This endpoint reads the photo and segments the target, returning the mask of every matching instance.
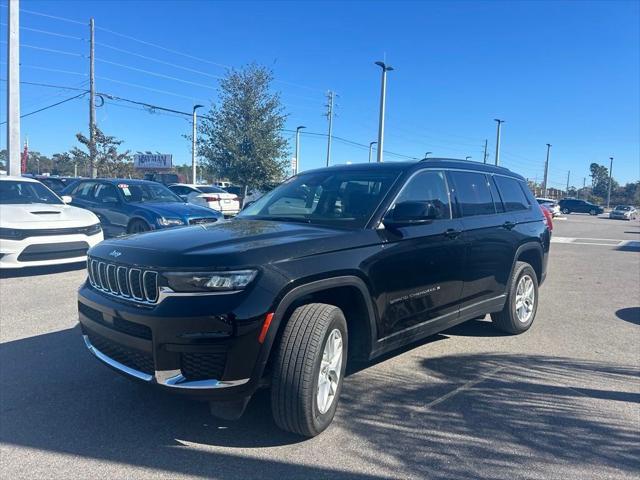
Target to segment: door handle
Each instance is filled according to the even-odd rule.
[[[508,230],[512,230],[516,225],[516,223],[510,221],[506,221],[502,226],[504,228]]]
[[[447,238],[454,239],[456,238],[462,233],[461,230],[457,230],[452,228],[445,230],[444,234]]]

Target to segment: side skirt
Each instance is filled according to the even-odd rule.
[[[375,348],[371,353],[370,359],[372,359],[407,344],[441,332],[456,325],[472,319],[480,317],[490,313],[501,311],[503,309],[507,296],[504,294],[497,297],[481,301],[472,305],[467,306],[457,311],[431,319],[405,330],[395,333],[377,341]]]

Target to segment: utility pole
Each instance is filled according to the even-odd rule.
[[[334,102],[334,91],[327,91],[328,102],[327,107],[328,108],[326,116],[328,117],[328,138],[327,149],[326,166],[328,167],[330,164],[331,149],[332,139],[332,127],[334,112],[333,114]]]
[[[300,159],[300,131],[305,128],[307,127],[304,126],[299,126],[296,128],[295,147],[295,166],[293,170],[293,175],[297,175],[299,169]]]
[[[611,207],[610,206],[610,202],[612,183],[612,171],[613,157],[609,157],[610,161],[609,177],[609,181],[607,199],[607,208]]]
[[[192,182],[194,185],[197,184],[197,165],[196,161],[197,145],[197,115],[196,110],[204,106],[198,104],[193,106],[192,113]]]
[[[89,123],[90,135],[89,148],[90,178],[97,178],[97,173],[95,164],[96,156],[95,133],[96,128],[95,121],[95,74],[94,35],[95,31],[94,18],[90,18],[90,96],[89,101],[90,105],[89,114]]]
[[[393,67],[386,65],[384,62],[378,61],[374,63],[382,68],[382,73],[380,107],[378,142],[377,163],[383,163],[383,153],[384,131],[385,104],[386,102],[386,80],[388,71],[394,71]]]
[[[570,169],[567,174],[567,183],[566,188],[567,196],[569,195],[569,191],[570,175]]]
[[[369,147],[369,160],[368,158],[369,163],[371,163],[372,157],[372,151],[373,145],[377,144],[377,142],[373,141],[375,142],[370,142]]]
[[[583,177],[583,185],[582,192],[580,192],[584,195],[586,192],[585,193],[586,185],[586,177]],[[579,195],[578,197],[579,199],[581,195]]]
[[[546,144],[547,148],[547,152],[546,157],[544,172],[543,185],[543,197],[546,198],[547,194],[547,190],[548,170],[549,160],[551,144]]]
[[[499,167],[500,151],[501,129],[501,124],[505,122],[504,121],[500,119],[494,119],[497,123],[496,147],[495,156],[495,165]]]
[[[487,151],[488,141],[489,140],[485,139],[484,150],[483,158],[484,160],[484,164],[488,163],[487,162]]]
[[[19,0],[8,0],[7,59],[7,153],[7,174],[15,176],[21,176],[20,114],[20,73],[19,50]]]

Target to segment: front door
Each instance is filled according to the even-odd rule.
[[[462,289],[462,274],[464,262],[464,247],[460,239],[461,221],[452,217],[447,181],[443,171],[433,170],[423,170],[416,173],[405,185],[387,215],[391,215],[394,205],[405,201],[420,201],[433,203],[438,213],[437,218],[426,224],[389,228],[379,231],[383,241],[383,249],[372,261],[369,272],[376,294],[380,316],[378,339],[407,332],[410,336],[412,331],[417,333],[430,321],[443,316],[457,317],[459,295]]]

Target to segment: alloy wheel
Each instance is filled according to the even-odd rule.
[[[535,291],[533,279],[528,275],[523,275],[519,281],[516,288],[515,309],[518,320],[523,323],[527,323],[533,314],[535,303]]]
[[[330,408],[335,398],[339,383],[342,364],[342,354],[343,350],[342,333],[337,329],[333,329],[329,335],[325,343],[319,373],[316,399],[318,411],[322,414],[326,413]]]

